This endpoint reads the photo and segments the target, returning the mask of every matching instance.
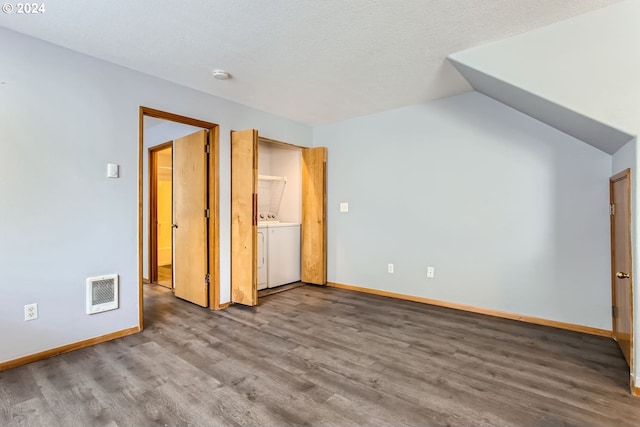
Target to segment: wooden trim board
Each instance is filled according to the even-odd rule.
[[[293,149],[303,149],[308,148],[310,147],[301,146],[294,144],[276,140],[264,137],[259,135],[258,138],[258,142],[263,142],[290,148]]]
[[[72,351],[77,350],[119,338],[142,331],[139,326],[134,327],[111,333],[70,344],[26,356],[0,363],[0,372],[6,370],[49,358]]]
[[[219,125],[209,130],[208,140],[210,145],[209,168],[209,207],[213,217],[209,222],[209,246],[210,282],[209,297],[210,298],[209,305],[212,310],[217,310],[221,309],[220,300],[220,261],[219,226],[220,222],[219,217],[219,196],[220,192],[219,187]]]
[[[144,317],[143,306],[144,303],[143,298],[143,239],[143,167],[144,145],[144,122],[145,110],[140,106],[139,113],[138,164],[138,231],[137,241],[138,245],[138,306],[138,327],[141,331],[143,328]]]
[[[477,307],[421,297],[402,294],[362,287],[331,282],[327,282],[327,286],[377,295],[405,300],[470,312],[508,319],[557,328],[610,338],[612,335],[612,331],[596,328],[551,320],[530,316],[511,313]]]
[[[219,126],[217,124],[210,122],[197,119],[168,112],[147,107],[141,106],[140,109],[143,114],[147,116],[161,119],[180,123],[188,125],[205,129],[212,129]]]

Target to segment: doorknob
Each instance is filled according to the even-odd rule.
[[[172,228],[178,228],[178,225],[176,224],[172,224]]]
[[[616,275],[617,278],[622,279],[626,279],[630,278],[630,275],[627,273],[621,272],[617,272]]]

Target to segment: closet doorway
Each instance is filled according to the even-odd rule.
[[[231,131],[231,303],[253,306],[258,304],[258,284],[265,262],[260,250],[260,235],[265,233],[260,228],[266,226],[269,240],[276,231],[272,227],[299,225],[299,251],[297,257],[301,282],[322,285],[326,285],[326,147],[304,147],[260,137],[257,130]],[[287,182],[287,174],[290,179],[294,173],[299,183],[295,200],[290,200],[293,209],[286,214],[279,212],[258,212],[259,208],[268,206],[258,193],[259,185],[268,182]],[[258,162],[258,150],[260,142],[281,148],[272,157],[289,157],[289,153],[298,153],[297,170],[286,172],[264,169],[264,155]],[[290,203],[284,200],[292,194],[290,189],[285,191],[282,208]],[[274,193],[267,197],[273,201]],[[268,257],[272,257],[271,244]],[[275,159],[269,160],[273,167]],[[279,195],[277,206],[281,205]],[[283,225],[281,220],[290,223]],[[281,266],[284,262],[274,263]],[[279,224],[264,224],[274,222]],[[278,235],[284,234],[278,230]]]

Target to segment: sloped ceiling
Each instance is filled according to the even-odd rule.
[[[304,123],[314,125],[332,122],[403,106],[424,102],[470,90],[469,84],[445,59],[451,53],[516,35],[612,4],[619,0],[306,0],[56,0],[45,3],[46,13],[36,15],[0,14],[0,26],[149,74]],[[211,70],[224,67],[234,77],[227,81],[213,80]],[[520,52],[516,63],[527,54]]]
[[[475,89],[549,124],[606,152],[612,154],[640,132],[640,0],[629,0],[602,9],[501,41],[453,54],[449,58]]]

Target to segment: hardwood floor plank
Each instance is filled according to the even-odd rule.
[[[0,426],[10,426],[210,426],[605,426],[636,427],[640,418],[640,401],[628,393],[628,369],[616,344],[611,339],[334,288],[304,286],[261,298],[259,307],[233,306],[217,313],[175,298],[169,290],[155,285],[145,285],[145,328],[144,332],[0,373]]]
[[[8,419],[11,419],[11,423],[2,423],[1,425],[21,427],[31,427],[35,426],[50,427],[65,427],[58,423],[56,419],[52,418],[48,412],[42,409],[46,407],[46,403],[42,397],[38,397],[25,401],[23,401],[13,407],[13,412]]]

